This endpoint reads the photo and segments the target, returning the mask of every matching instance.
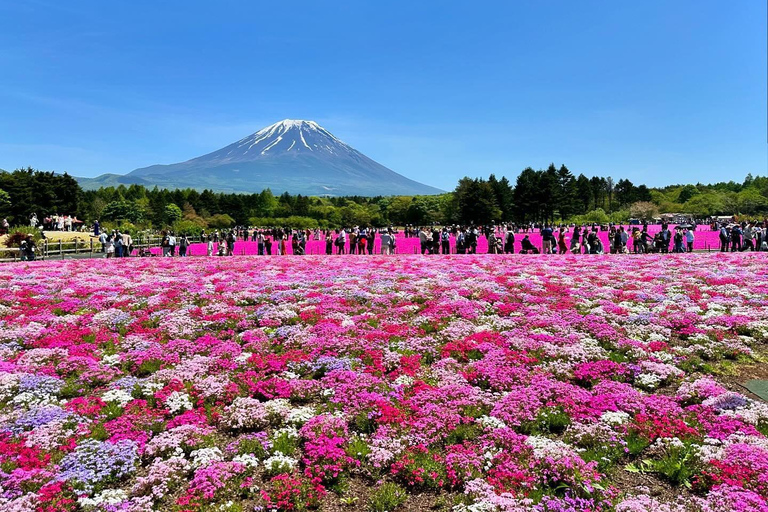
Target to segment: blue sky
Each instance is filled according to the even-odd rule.
[[[370,2],[156,1],[0,0],[0,169],[28,166],[89,177],[107,172],[124,173],[151,164],[183,161],[220,148],[275,121],[287,118],[315,120],[355,148],[403,175],[449,190],[461,176],[507,175],[512,181],[523,168],[565,164],[576,173],[627,178],[650,185],[742,179],[748,173],[765,175],[768,162],[766,123],[766,3],[758,0],[653,0],[631,1],[549,0],[465,2],[408,1]]]

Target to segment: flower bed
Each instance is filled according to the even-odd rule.
[[[768,511],[768,407],[725,379],[764,356],[768,334],[768,259],[762,254],[696,254],[690,255],[521,257],[515,256],[324,258],[147,259],[32,263],[0,267],[0,504],[15,511],[273,510],[349,507],[374,511],[431,508],[461,511]]]

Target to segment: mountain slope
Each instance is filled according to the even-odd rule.
[[[128,182],[172,188],[205,188],[227,192],[256,192],[268,187],[277,194],[285,191],[310,195],[399,195],[438,194],[440,190],[406,178],[372,160],[343,142],[313,121],[284,120],[261,130],[217,151],[178,164],[158,165],[137,169],[124,176],[104,175],[82,183],[89,188],[98,187],[98,183]]]

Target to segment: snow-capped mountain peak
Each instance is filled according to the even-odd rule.
[[[251,159],[255,153],[265,156],[282,152],[322,152],[333,154],[355,152],[352,148],[337,138],[314,121],[285,119],[242,139],[228,150],[227,157],[232,158],[248,155]]]
[[[441,191],[404,177],[372,160],[343,142],[314,121],[285,119],[264,128],[221,149],[187,161],[168,165],[156,165],[134,170],[122,180],[140,179],[142,183],[152,183],[169,187],[192,187],[203,189],[242,191],[260,190],[268,187],[274,191],[321,195],[352,195],[433,194]]]

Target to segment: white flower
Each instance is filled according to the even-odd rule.
[[[296,425],[302,425],[308,421],[315,416],[315,410],[311,407],[305,406],[303,407],[298,407],[290,410],[286,418],[286,422]]]
[[[298,462],[296,459],[279,453],[277,453],[264,461],[264,465],[267,470],[273,474],[290,472],[292,470],[297,466]]]
[[[148,381],[140,384],[142,394],[145,396],[150,396],[154,394],[154,392],[159,390],[163,388],[164,384],[158,382]]]
[[[397,385],[403,386],[407,386],[411,385],[414,381],[415,380],[411,377],[407,375],[400,375],[395,379],[394,384]]]
[[[626,423],[630,419],[630,415],[628,413],[621,411],[606,411],[601,415],[600,420],[602,422],[611,425],[620,425]]]
[[[211,448],[202,448],[191,452],[190,456],[192,460],[192,464],[193,468],[198,468],[206,466],[212,462],[223,460],[223,455],[220,449],[216,447]]]
[[[272,437],[274,439],[279,437],[285,435],[289,438],[294,439],[298,439],[299,435],[298,430],[292,426],[287,426],[282,428],[274,430]]]
[[[635,380],[638,385],[644,388],[649,389],[655,389],[660,384],[662,380],[660,376],[656,374],[652,373],[641,373],[637,375]]]
[[[78,504],[84,508],[93,507],[97,507],[101,505],[116,505],[128,499],[128,493],[121,489],[106,489],[91,498],[85,497],[78,498]]]
[[[106,402],[114,402],[118,403],[122,408],[128,403],[133,400],[132,394],[125,390],[121,389],[111,389],[106,392],[102,395],[102,399]]]
[[[120,355],[118,354],[114,354],[110,355],[106,355],[102,357],[102,363],[108,366],[117,366],[120,362]]]
[[[4,372],[0,374],[0,401],[6,400],[15,394],[19,381],[19,377],[17,374],[13,374]]]
[[[243,455],[238,455],[233,458],[233,462],[239,463],[247,467],[254,468],[259,465],[259,459],[253,454],[241,454]]]
[[[556,441],[545,437],[533,435],[527,438],[525,443],[533,449],[534,456],[541,459],[546,458],[559,459],[574,452],[569,445],[560,441]]]
[[[236,357],[235,356],[235,361],[239,363],[245,363],[249,360],[253,353],[244,351]]]
[[[478,421],[483,427],[494,430],[508,427],[507,426],[506,423],[502,420],[498,418],[491,416],[484,415],[479,418]]]
[[[289,401],[283,398],[279,398],[277,399],[269,400],[262,405],[271,419],[275,419],[281,421],[288,415],[291,407]]]
[[[189,395],[187,393],[175,391],[170,394],[166,400],[165,404],[169,411],[173,414],[181,411],[188,410],[193,408]]]
[[[35,391],[27,391],[15,395],[12,400],[13,404],[22,405],[28,407],[50,405],[59,405],[64,402],[54,395],[47,393]]]

